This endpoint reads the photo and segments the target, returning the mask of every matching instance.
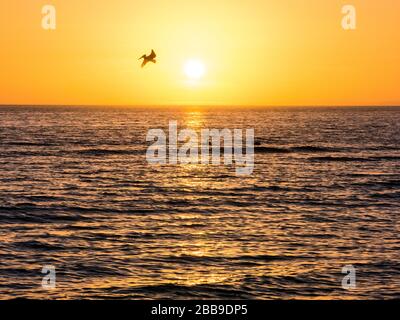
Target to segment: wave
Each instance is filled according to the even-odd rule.
[[[311,161],[326,162],[364,162],[385,161],[398,161],[400,160],[400,156],[376,156],[358,157],[346,156],[342,157],[338,156],[327,156],[325,157],[316,157],[310,158]]]
[[[286,148],[270,147],[261,146],[259,147],[255,147],[255,153],[289,153],[291,152],[290,149]]]
[[[304,145],[304,146],[282,147],[276,147],[256,146],[255,148],[255,152],[258,153],[302,153],[300,152],[307,153],[318,153],[337,152],[341,152],[345,150],[343,149],[342,149],[330,147],[314,146],[310,145]]]
[[[64,214],[56,213],[53,209],[40,207],[6,207],[2,206],[4,207],[0,207],[0,222],[17,223],[35,223],[58,222],[72,222],[77,221],[81,222],[90,218],[80,215],[74,215],[69,212]],[[48,213],[51,212],[51,214]]]
[[[136,155],[144,151],[136,150],[135,150],[115,149],[89,149],[85,150],[73,151],[75,153],[82,155],[95,156],[114,155]]]
[[[40,241],[34,240],[30,241],[15,242],[12,244],[18,247],[26,248],[35,250],[39,250],[52,251],[56,250],[57,251],[67,249],[62,245],[58,245],[46,243]]]
[[[344,149],[335,148],[329,147],[311,146],[300,146],[296,147],[292,147],[291,149],[292,151],[301,152],[310,152],[314,153],[325,152],[340,152],[344,150]]]
[[[255,265],[273,261],[282,261],[286,260],[290,261],[298,259],[306,259],[302,256],[294,256],[272,255],[248,255],[232,257],[210,256],[201,256],[183,255],[178,256],[168,256],[152,259],[158,262],[179,263],[179,264],[184,263],[189,264],[193,263],[200,264],[216,264],[214,263],[227,264],[232,263],[242,265],[254,264]]]
[[[400,150],[399,148],[383,146],[373,147],[360,148],[352,147],[331,147],[310,145],[290,146],[270,146],[256,145],[254,149],[256,153],[330,153],[339,153],[355,151],[391,151]],[[384,160],[396,160],[400,158],[400,156],[395,155],[393,156],[374,156],[371,158],[378,158]]]
[[[38,150],[9,150],[0,152],[0,157],[8,158],[23,157],[63,157],[67,155],[86,156],[99,156],[122,155],[130,155],[145,154],[145,151],[141,150],[123,149],[102,149],[94,148],[96,149],[74,150]]]
[[[310,161],[325,162],[365,162],[374,161],[373,159],[366,157],[339,157],[331,156],[327,156],[325,157],[314,157],[309,159]]]
[[[255,298],[256,296],[249,292],[231,285],[223,284],[205,284],[189,285],[169,284],[165,284],[144,286],[120,289],[112,288],[111,290],[113,294],[121,296],[127,296],[128,299],[133,295],[143,294],[148,297],[150,294],[154,298],[164,298],[168,295],[168,299],[184,297],[217,299],[225,298],[238,299],[246,299]]]
[[[395,155],[396,156],[376,156],[370,157],[373,159],[377,161],[396,161],[400,160],[400,154],[399,156]]]
[[[52,142],[23,142],[19,141],[15,142],[10,141],[8,142],[4,142],[0,143],[3,145],[12,146],[30,146],[43,147],[54,146],[58,146],[59,144]]]
[[[371,199],[372,198],[381,199],[400,199],[400,192],[396,192],[390,193],[387,192],[383,193],[376,193],[370,194]]]
[[[59,156],[63,154],[58,154],[57,150],[53,152],[49,151],[37,150],[39,151],[1,151],[0,153],[0,157],[3,158],[9,158],[28,157],[50,157]]]

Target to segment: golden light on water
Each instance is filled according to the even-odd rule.
[[[389,277],[398,275],[396,260],[399,227],[393,214],[398,212],[398,162],[400,156],[397,126],[400,121],[399,111],[370,108],[339,110],[314,106],[379,105],[399,104],[400,60],[399,1],[354,0],[361,20],[356,31],[346,32],[340,26],[342,0],[316,1],[309,7],[296,0],[280,1],[153,0],[152,4],[132,0],[96,1],[96,10],[82,0],[51,0],[57,11],[57,28],[49,33],[39,27],[41,0],[19,1],[3,0],[0,12],[0,36],[7,50],[1,50],[0,103],[6,105],[0,118],[1,162],[0,196],[0,252],[5,252],[1,272],[0,298],[5,297],[118,298],[225,297],[227,293],[237,298],[302,298],[397,297],[398,283],[388,283]],[[241,161],[223,162],[227,138],[219,146],[201,138],[202,130],[243,128],[255,128],[254,171],[250,176],[234,175]],[[146,130],[168,127],[168,121],[178,121],[179,162],[151,165],[146,157]],[[341,269],[348,264],[359,265],[362,270],[358,290],[346,294],[341,287]],[[39,287],[38,275],[43,264],[53,264],[57,269],[57,287],[50,293]],[[137,58],[154,48],[158,58],[143,68]],[[175,144],[165,130],[169,160],[175,152]],[[97,105],[101,107],[58,108],[56,105]],[[314,107],[290,111],[278,105]],[[221,154],[220,163],[210,162],[213,154]],[[166,111],[147,106],[175,106]],[[266,105],[272,108],[256,109],[249,107]],[[30,106],[45,103],[47,108]]]
[[[184,122],[182,125],[195,130],[197,129],[201,129],[203,125],[204,121],[204,116],[202,111],[194,110],[196,111],[189,111],[185,113]]]

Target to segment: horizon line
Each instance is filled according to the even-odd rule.
[[[175,107],[180,108],[194,107],[201,108],[199,107],[220,108],[325,108],[323,107],[330,108],[334,107],[341,108],[369,108],[376,107],[374,108],[382,107],[382,108],[386,107],[391,108],[400,107],[400,104],[384,104],[362,105],[364,104],[356,105],[327,105],[260,105],[236,105],[214,104],[209,104],[205,105],[201,104],[173,104],[169,105],[165,104],[146,104],[142,105],[118,104],[112,105],[114,104],[6,104],[0,103],[0,108],[3,107],[114,107],[137,108],[171,108]]]

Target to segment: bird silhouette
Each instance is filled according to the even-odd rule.
[[[146,64],[150,62],[155,63],[156,63],[155,57],[156,59],[156,53],[152,50],[150,55],[144,55],[140,58],[139,59],[139,60],[143,59],[143,62],[141,66],[143,68]]]

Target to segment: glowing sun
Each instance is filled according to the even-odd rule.
[[[201,78],[204,76],[205,72],[205,67],[203,62],[199,60],[189,60],[185,63],[184,67],[184,71],[187,77],[192,80],[196,80]]]

